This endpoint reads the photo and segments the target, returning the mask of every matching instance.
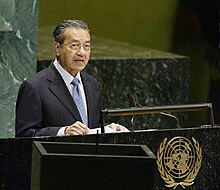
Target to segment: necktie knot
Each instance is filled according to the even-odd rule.
[[[70,83],[74,86],[78,86],[80,81],[79,80],[78,78],[73,78],[72,82]]]

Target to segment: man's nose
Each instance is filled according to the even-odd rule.
[[[84,54],[86,52],[82,44],[80,47],[79,45],[79,49],[77,51],[78,54]]]

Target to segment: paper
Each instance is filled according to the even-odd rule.
[[[117,131],[113,129],[109,128],[111,127],[106,126],[104,127],[105,129],[105,133],[114,133],[125,132],[129,132],[127,131]],[[88,133],[87,131],[87,134],[98,134],[96,133],[100,134],[101,132],[101,128],[93,128],[95,129],[90,129]]]

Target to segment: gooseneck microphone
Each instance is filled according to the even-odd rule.
[[[160,114],[170,117],[174,118],[176,121],[176,128],[181,128],[179,123],[179,119],[175,116],[174,115],[163,112],[160,112]]]
[[[129,100],[131,106],[137,107],[141,107],[143,106],[139,103],[137,95],[135,93],[131,93],[131,92],[127,94],[127,96]],[[163,112],[161,112],[159,113],[168,117],[170,117],[174,119],[175,119],[176,123],[176,128],[181,128],[179,123],[179,119],[175,116],[171,114]],[[132,130],[134,130],[134,116],[132,116],[131,121]]]

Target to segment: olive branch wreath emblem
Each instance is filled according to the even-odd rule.
[[[201,166],[202,156],[202,149],[197,141],[192,137],[195,149],[196,157],[192,170],[188,174],[188,175],[182,178],[182,181],[176,181],[166,170],[163,165],[164,151],[167,146],[167,138],[164,139],[162,143],[161,143],[158,151],[157,152],[157,164],[159,172],[161,177],[165,182],[166,183],[165,186],[168,187],[175,189],[176,189],[176,187],[180,185],[181,186],[185,189],[185,186],[190,186],[195,182],[193,182],[195,179],[198,173]],[[179,138],[183,138],[181,137],[176,137]],[[169,141],[169,142],[173,140],[173,139]]]

